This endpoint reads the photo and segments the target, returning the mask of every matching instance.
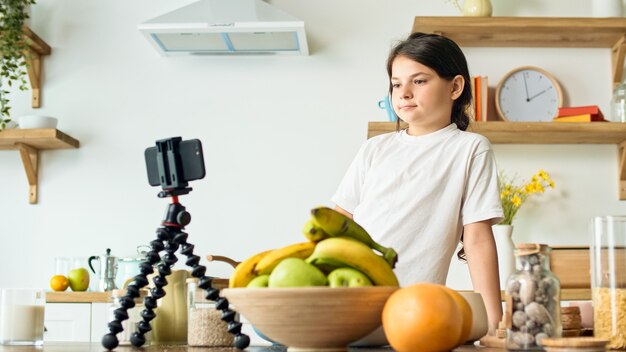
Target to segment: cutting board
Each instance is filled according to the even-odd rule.
[[[46,292],[46,303],[92,303],[96,302],[103,303],[111,302],[111,292],[75,292],[71,291],[61,292],[54,292]]]

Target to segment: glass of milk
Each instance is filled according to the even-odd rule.
[[[44,322],[45,292],[41,289],[0,289],[0,344],[5,345],[43,345]]]

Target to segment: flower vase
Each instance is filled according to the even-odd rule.
[[[492,230],[496,246],[498,259],[500,286],[501,289],[505,289],[507,280],[510,275],[515,272],[515,258],[514,254],[515,246],[512,237],[513,225],[493,225]]]

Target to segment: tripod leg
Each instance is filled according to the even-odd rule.
[[[219,296],[219,289],[212,287],[212,277],[205,277],[206,267],[199,265],[200,257],[193,254],[194,245],[187,242],[188,234],[182,231],[174,235],[174,242],[178,243],[181,247],[181,253],[187,257],[186,265],[192,268],[191,275],[199,279],[198,287],[204,289],[206,293],[205,298],[216,302],[215,309],[222,311],[221,320],[228,324],[228,332],[234,335],[234,347],[242,350],[249,346],[250,342],[250,338],[241,332],[242,324],[236,320],[236,312],[229,308],[229,303],[227,299]]]
[[[109,350],[116,348],[119,344],[116,334],[123,331],[122,321],[127,320],[128,316],[127,310],[135,306],[134,299],[140,296],[139,290],[148,285],[147,275],[153,273],[153,265],[161,261],[159,252],[165,249],[164,241],[169,241],[172,237],[168,229],[162,227],[157,230],[157,239],[151,242],[151,251],[146,253],[146,261],[140,264],[140,274],[136,275],[133,282],[128,285],[126,295],[120,298],[120,307],[114,311],[114,319],[108,325],[110,332],[103,336],[101,343],[103,347]],[[145,309],[141,313],[143,320],[137,324],[137,331],[131,337],[131,342],[134,346],[139,347],[145,343],[145,339],[144,335],[151,330],[149,322],[156,317],[156,313],[152,310],[157,307],[157,299],[163,297],[165,293],[161,288],[165,285],[160,286],[155,283],[156,287],[151,290],[151,296],[145,297],[144,302]],[[161,264],[157,267],[163,278],[171,272],[169,266]]]

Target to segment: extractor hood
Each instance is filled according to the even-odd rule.
[[[140,24],[138,28],[155,48],[163,55],[216,54],[276,54],[309,55],[304,26],[304,22],[261,0],[200,0]]]

